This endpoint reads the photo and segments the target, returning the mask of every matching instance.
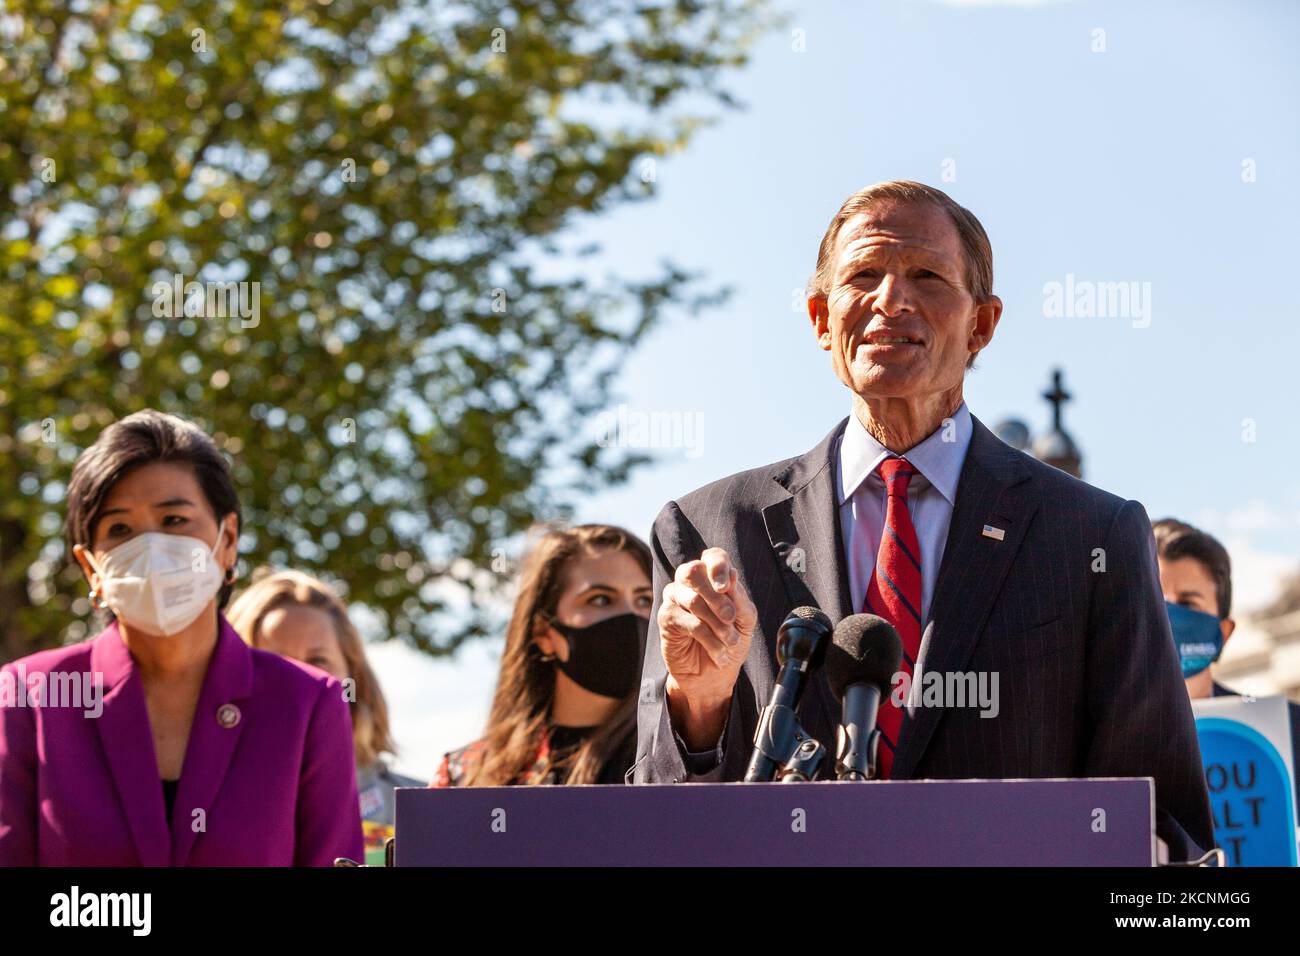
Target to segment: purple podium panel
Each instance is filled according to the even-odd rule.
[[[1155,853],[1153,781],[1149,778],[850,782],[400,789],[396,792],[395,862],[396,866],[1153,866]]]

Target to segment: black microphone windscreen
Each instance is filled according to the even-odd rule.
[[[831,632],[833,628],[831,620],[821,609],[811,606],[800,606],[791,611],[789,617],[798,617],[810,622],[814,622],[823,627],[827,632]]]
[[[791,659],[803,662],[808,667],[820,667],[828,647],[833,628],[830,618],[818,608],[810,606],[800,606],[790,612],[780,626],[776,638],[777,659],[784,666]]]
[[[894,676],[901,668],[903,651],[901,639],[892,624],[877,615],[858,614],[844,618],[834,629],[832,642],[827,651],[824,668],[831,687],[837,698],[842,699],[847,686],[857,683],[866,683],[881,688],[882,695],[888,693]]]

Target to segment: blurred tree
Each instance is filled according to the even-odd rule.
[[[372,609],[382,630],[436,654],[484,630],[487,600],[499,583],[492,554],[538,518],[564,517],[573,496],[622,479],[644,457],[582,438],[584,420],[608,403],[623,356],[667,310],[698,311],[723,297],[667,262],[640,280],[542,275],[537,263],[558,260],[566,230],[586,215],[653,193],[653,159],[681,147],[718,106],[733,105],[719,78],[741,62],[763,18],[751,0],[550,0],[546,2],[311,0],[225,2],[60,0],[6,5],[0,20],[0,470],[0,660],[90,633],[85,585],[61,553],[62,502],[72,460],[109,422],[146,406],[183,415],[203,426],[231,456],[244,506],[243,567],[286,564],[342,582],[350,599]]]

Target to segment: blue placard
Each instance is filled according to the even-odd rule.
[[[1297,866],[1297,854],[1294,803],[1290,779],[1282,757],[1266,737],[1247,724],[1221,717],[1202,717],[1195,720],[1213,815],[1216,841],[1225,852],[1229,866]]]

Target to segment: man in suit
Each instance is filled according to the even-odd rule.
[[[1094,488],[1003,444],[965,407],[964,373],[992,339],[1003,307],[992,291],[992,249],[979,221],[940,190],[900,180],[865,188],[847,199],[826,230],[806,302],[815,338],[852,397],[852,413],[807,454],[722,479],[665,505],[655,521],[652,542],[656,599],[639,700],[637,783],[743,779],[760,710],[770,697],[776,673],[774,634],[792,607],[815,604],[835,620],[860,612],[876,613],[898,628],[913,693],[900,708],[894,694],[880,706],[879,776],[886,779],[1149,776],[1155,779],[1158,833],[1173,859],[1188,859],[1213,846],[1212,825],[1194,726],[1161,594],[1150,526],[1142,506]],[[997,674],[997,709],[924,705],[919,686],[926,674]],[[833,753],[840,709],[823,674],[815,674],[800,706],[800,722]]]

